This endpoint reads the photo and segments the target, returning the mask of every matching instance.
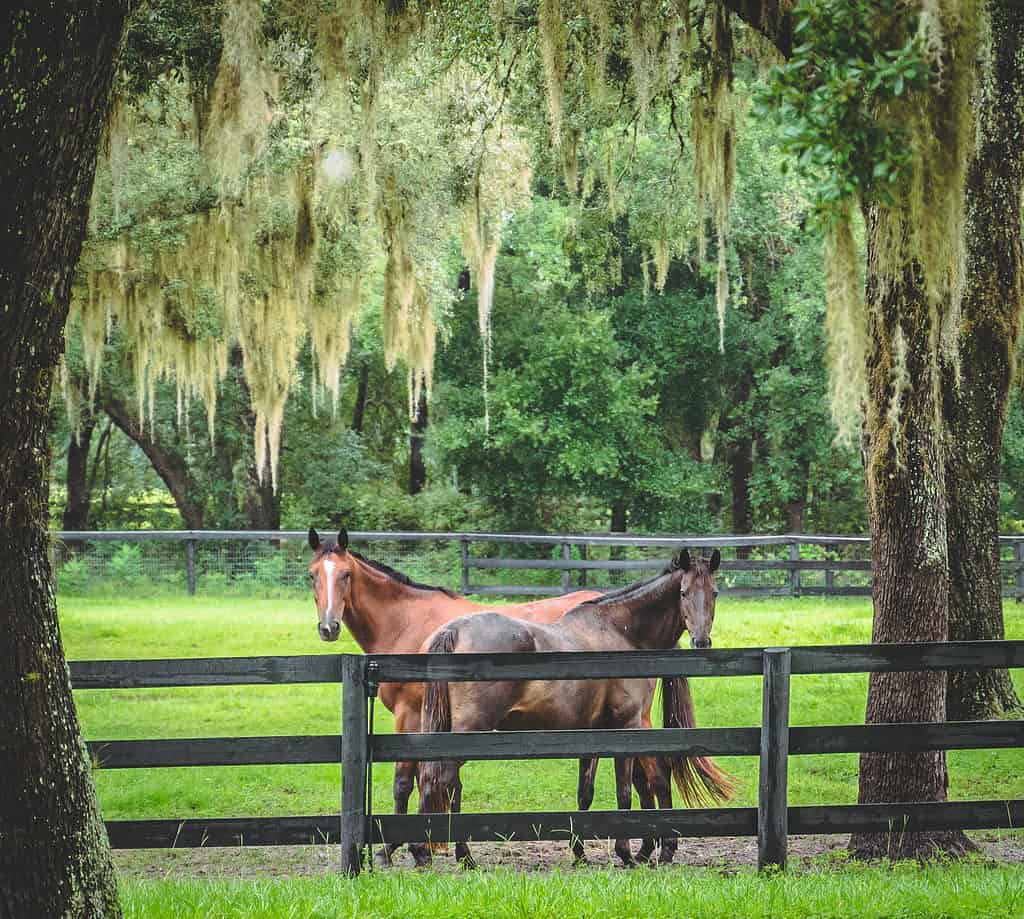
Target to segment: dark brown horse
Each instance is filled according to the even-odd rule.
[[[710,559],[692,560],[685,548],[666,571],[654,578],[579,605],[552,624],[528,622],[486,612],[455,619],[436,631],[420,650],[451,653],[464,652],[619,651],[674,648],[684,631],[689,631],[693,648],[709,648],[717,593],[714,574],[721,560],[717,549]],[[425,730],[459,732],[501,730],[640,728],[652,696],[650,679],[614,679],[429,683],[424,699],[422,721]],[[733,795],[733,783],[709,758],[674,756],[668,758],[677,786],[686,801],[725,801]],[[420,764],[420,812],[442,812],[457,808],[461,790],[459,761],[445,761]],[[686,678],[664,679],[665,726],[694,726],[692,702]],[[615,763],[618,808],[629,809],[631,803],[634,757],[618,757]],[[582,771],[577,801],[581,810],[588,810],[593,794],[593,768]],[[618,839],[614,849],[625,866],[634,864],[629,839]],[[582,841],[571,844],[577,860],[584,858]],[[456,857],[469,858],[466,846],[456,845]],[[417,846],[417,861],[425,857],[426,847]]]

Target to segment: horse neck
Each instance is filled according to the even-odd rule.
[[[351,564],[351,586],[343,620],[347,628],[365,653],[389,653],[396,650],[396,643],[407,629],[414,603],[419,599],[417,590],[401,583],[350,554]]]
[[[620,599],[610,602],[605,612],[599,603],[597,607],[637,648],[652,649],[672,648],[681,635],[678,609],[680,572],[669,572],[646,584],[640,586]]]

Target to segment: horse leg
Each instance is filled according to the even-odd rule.
[[[596,771],[599,761],[599,757],[584,757],[579,760],[579,774],[577,795],[578,811],[588,811],[593,801]],[[575,864],[582,865],[586,863],[585,849],[582,839],[572,836],[571,846]]]
[[[411,686],[406,686],[392,704],[392,708],[395,718],[395,733],[407,733],[419,731],[421,722],[420,716],[421,694],[413,691]],[[417,763],[412,761],[396,762],[393,787],[394,813],[405,815],[408,811],[408,804],[417,775]],[[390,867],[392,854],[400,848],[402,844],[385,844],[374,854],[374,865],[380,868]]]
[[[632,778],[634,757],[616,757],[615,762],[616,790],[618,809],[628,811],[631,807],[633,782]],[[624,867],[632,867],[636,864],[632,855],[630,842],[629,838],[620,838],[615,841],[614,848]]]
[[[668,762],[662,757],[652,757],[651,760],[654,767],[651,779],[652,788],[658,803],[658,807],[662,809],[669,809],[673,808],[672,795],[671,774]],[[660,842],[659,865],[671,865],[678,847],[678,837],[674,835],[661,837]]]
[[[395,814],[406,814],[408,810],[408,802],[413,789],[417,767],[415,762],[407,761],[397,762],[395,768],[393,790]],[[401,844],[388,843],[378,848],[374,856],[374,863],[377,868],[389,868],[392,863],[391,856],[399,848]]]
[[[419,813],[445,813],[451,810],[455,810],[454,805],[461,782],[458,774],[462,763],[452,760],[420,763],[418,779],[420,795]],[[431,864],[434,843],[409,845],[418,868]]]
[[[652,773],[656,770],[655,757],[644,756],[637,757],[637,761],[634,765],[632,780],[642,809],[654,809],[656,805],[653,789],[655,783]],[[659,842],[655,837],[645,837],[636,856],[636,861],[647,864]]]
[[[472,855],[466,842],[457,842],[455,845],[455,855],[457,862],[467,869],[474,869],[478,867],[476,862]],[[451,812],[456,813],[461,812],[461,800],[463,788],[460,775],[456,772],[454,791],[451,802]]]

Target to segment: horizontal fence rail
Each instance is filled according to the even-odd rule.
[[[673,553],[684,546],[697,551],[721,548],[720,586],[735,596],[866,596],[871,592],[870,540],[866,537],[822,535],[633,536],[625,534],[523,534],[460,532],[359,531],[348,534],[354,547],[371,557],[413,574],[420,581],[482,596],[550,596],[583,589],[608,590],[631,578],[662,570]],[[53,534],[54,560],[61,590],[108,589],[135,579],[170,585],[190,593],[259,587],[301,588],[308,555],[305,531],[122,530],[118,531],[58,531]],[[1000,539],[1004,596],[1024,600],[1024,537],[1007,536]]]
[[[358,872],[367,843],[589,839],[613,836],[758,836],[759,864],[784,867],[789,833],[908,832],[939,829],[1015,828],[1024,825],[1024,800],[856,805],[787,806],[787,758],[802,755],[1024,747],[1024,721],[1005,721],[793,727],[789,726],[789,675],[1024,667],[1024,641],[995,641],[669,651],[523,654],[328,655],[129,661],[72,661],[70,667],[75,690],[254,684],[343,683],[342,734],[138,740],[91,740],[87,746],[97,768],[159,768],[314,763],[342,763],[341,811],[335,815],[204,819],[107,821],[114,848],[306,844],[340,844],[344,870]],[[471,814],[370,815],[367,805],[368,763],[435,759],[504,760],[671,754],[698,756],[761,755],[759,807],[626,811]],[[764,716],[761,727],[636,730],[600,730],[371,735],[367,723],[367,700],[381,681],[540,679],[671,676],[732,676],[763,675]]]

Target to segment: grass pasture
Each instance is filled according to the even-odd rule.
[[[643,917],[647,919],[787,919],[856,917],[860,919],[1010,919],[1024,915],[1024,874],[1020,870],[972,865],[920,867],[902,864],[894,869],[862,866],[761,877],[752,872],[729,873],[693,868],[657,872],[597,870],[557,871],[541,875],[502,870],[461,875],[405,872],[365,874],[353,880],[336,877],[247,882],[233,881],[122,881],[122,899],[127,919],[177,919],[200,916],[221,919],[381,919],[385,917],[427,917],[441,919],[601,919],[608,917]]]
[[[499,866],[468,875],[448,871],[376,873],[349,880],[331,874],[335,851],[298,855],[275,852],[185,850],[171,853],[121,853],[121,896],[129,919],[269,917],[539,917],[838,917],[909,919],[1024,916],[1024,868],[983,864],[875,867],[848,865],[840,852],[808,859],[793,857],[786,875],[762,877],[730,860],[699,858],[698,864],[655,872],[560,866],[545,872]],[[313,602],[304,599],[174,598],[60,598],[60,616],[69,659],[328,653],[357,649],[348,637],[329,647],[315,637]],[[76,692],[84,732],[90,740],[337,732],[340,726],[340,686],[215,687]],[[123,819],[328,813],[339,808],[339,767],[326,765],[95,771],[104,816]],[[870,638],[870,605],[862,600],[733,600],[721,597],[716,618],[715,647],[860,642]],[[469,763],[463,770],[465,811],[571,809],[575,803],[576,762]],[[794,676],[791,711],[794,724],[858,723],[863,720],[867,675]],[[1024,797],[1021,751],[957,751],[949,754],[951,799]],[[791,758],[789,786],[792,803],[852,803],[856,801],[857,757],[844,755]],[[760,719],[760,678],[740,677],[693,680],[698,721],[706,726],[757,725]],[[723,763],[738,779],[737,805],[756,804],[757,760],[737,757]],[[391,810],[391,765],[374,767],[374,808],[379,812]],[[602,762],[594,808],[614,808],[611,762]],[[1007,637],[1024,638],[1024,607],[1007,604]],[[377,730],[392,731],[391,715],[377,704]],[[1020,831],[1002,835],[1018,851]],[[310,877],[299,863],[323,863]],[[1024,693],[1024,674],[1017,672],[1018,688]]]
[[[141,601],[113,598],[64,598],[59,606],[68,658],[89,659],[331,653],[358,649],[347,635],[333,646],[319,642],[314,631],[315,613],[310,599],[166,598]],[[340,685],[309,685],[79,691],[76,698],[86,738],[109,739],[334,733],[340,729]],[[304,765],[96,771],[103,813],[111,819],[280,815],[331,812],[338,807],[339,771],[335,765]],[[716,647],[867,642],[870,635],[870,606],[865,600],[731,600],[724,596],[719,602],[714,634]],[[477,762],[464,767],[464,811],[570,809],[575,802],[576,768],[572,761]],[[799,725],[863,722],[867,677],[861,674],[792,677],[791,721]],[[1019,750],[957,751],[949,754],[951,799],[1024,797],[1024,777]],[[793,757],[790,764],[790,801],[795,804],[835,804],[856,802],[857,755]],[[704,726],[739,726],[760,724],[760,677],[730,677],[693,680],[697,720]],[[738,779],[737,805],[756,805],[757,763],[753,757],[732,757],[724,764]],[[374,808],[378,812],[390,811],[392,766],[383,763],[374,768]],[[611,762],[604,760],[598,780],[594,808],[615,807]],[[1024,607],[1007,604],[1007,637],[1024,637]],[[391,715],[378,703],[375,711],[377,731],[393,731]],[[1015,673],[1019,689],[1024,693],[1024,673]]]

